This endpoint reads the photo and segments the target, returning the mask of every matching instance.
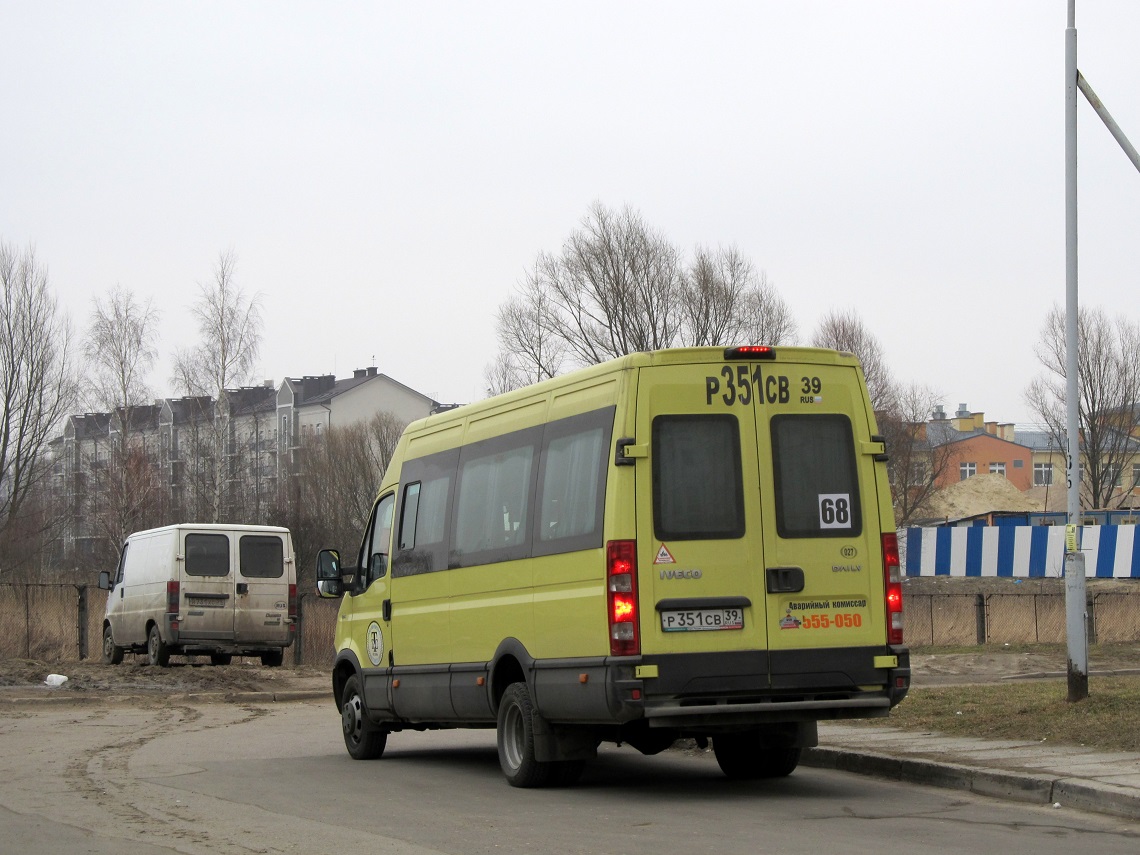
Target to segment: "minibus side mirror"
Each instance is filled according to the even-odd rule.
[[[317,588],[319,595],[324,598],[333,598],[341,596],[344,592],[344,584],[341,573],[339,552],[327,549],[318,553],[316,570]]]
[[[100,590],[111,590],[113,587],[111,580],[111,575],[109,571],[100,571],[97,585]]]

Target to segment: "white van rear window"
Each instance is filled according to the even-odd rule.
[[[239,542],[240,575],[249,578],[281,578],[284,574],[283,540],[279,537],[259,535],[242,535]]]
[[[185,540],[186,559],[186,574],[196,576],[225,576],[229,574],[229,538],[223,534],[187,534]]]

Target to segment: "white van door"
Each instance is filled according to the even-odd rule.
[[[234,616],[236,596],[235,572],[233,566],[233,552],[230,534],[223,532],[184,532],[183,541],[184,572],[180,587],[182,620],[179,637],[186,640],[232,640],[234,636]]]
[[[288,602],[290,578],[286,562],[286,545],[283,535],[274,533],[241,533],[236,535],[238,560],[235,582],[233,621],[233,636],[236,642],[278,643],[285,644],[289,641]]]

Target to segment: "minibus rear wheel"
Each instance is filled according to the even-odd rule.
[[[732,780],[746,780],[785,777],[793,772],[797,766],[802,752],[800,748],[787,746],[771,747],[764,744],[759,731],[721,734],[713,738],[714,754],[724,774]]]
[[[515,682],[508,686],[501,699],[497,719],[497,746],[501,768],[507,780],[512,786],[525,788],[542,787],[550,783],[555,763],[540,762],[535,758],[534,741],[534,709],[526,684],[522,682]]]

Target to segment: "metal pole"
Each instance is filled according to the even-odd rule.
[[[1088,657],[1085,618],[1085,562],[1076,539],[1076,528],[1080,523],[1080,453],[1078,377],[1077,174],[1077,33],[1075,25],[1075,0],[1068,0],[1068,24],[1065,34],[1065,74],[1066,96],[1065,106],[1066,200],[1066,305],[1067,455],[1067,520],[1070,527],[1066,543],[1065,569],[1066,623],[1068,650],[1068,699],[1071,703],[1088,697]]]
[[[1140,171],[1140,156],[1130,142],[1127,137],[1078,69],[1077,76],[1077,85],[1088,101],[1135,167]]]

